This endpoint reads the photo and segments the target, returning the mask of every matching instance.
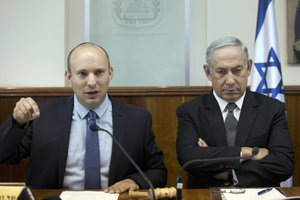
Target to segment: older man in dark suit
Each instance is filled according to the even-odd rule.
[[[90,122],[94,123],[112,134],[118,140],[148,177],[154,187],[164,187],[167,179],[167,171],[163,163],[163,154],[156,146],[152,127],[151,114],[143,109],[134,106],[121,103],[110,97],[107,92],[113,75],[113,70],[110,64],[108,55],[102,47],[92,43],[83,43],[74,48],[70,53],[68,59],[68,69],[66,73],[66,79],[73,88],[74,96],[37,103],[30,97],[20,99],[15,106],[12,117],[3,124],[0,134],[0,163],[18,163],[22,158],[30,156],[29,169],[27,184],[33,188],[53,188],[80,189],[102,188],[105,192],[120,193],[129,190],[135,190],[139,188],[149,188],[148,184],[115,144],[107,133],[90,129]]]
[[[188,178],[187,188],[200,188],[232,186],[253,187],[279,186],[280,182],[290,177],[293,171],[294,163],[294,157],[292,143],[289,133],[286,115],[285,105],[279,101],[263,95],[253,92],[247,90],[247,80],[251,71],[252,62],[248,57],[248,51],[246,47],[239,39],[231,37],[225,37],[212,42],[207,49],[206,56],[207,64],[204,65],[204,70],[208,78],[212,83],[212,90],[210,94],[201,95],[191,101],[179,106],[177,110],[178,122],[177,151],[178,159],[181,165],[193,159],[204,159],[228,157],[250,156],[254,147],[260,148],[258,154],[251,159],[219,162],[196,162],[187,166]]]

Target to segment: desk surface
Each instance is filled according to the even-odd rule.
[[[183,199],[186,200],[211,200],[211,198],[210,189],[186,189],[184,190],[183,191]],[[37,200],[41,200],[46,197],[51,196],[58,196],[61,194],[62,190],[42,189],[32,189],[33,193]],[[288,196],[300,196],[300,187],[295,187],[291,188],[282,188],[283,192]],[[118,199],[121,200],[128,200],[129,198],[128,193],[121,193]]]

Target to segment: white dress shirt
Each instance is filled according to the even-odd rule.
[[[85,153],[85,148],[86,128],[87,123],[85,117],[89,111],[84,106],[79,103],[78,99],[74,95],[74,106],[71,126],[69,143],[67,160],[64,177],[63,186],[65,189],[69,189],[80,190],[84,189],[85,167],[84,163]],[[101,174],[101,187],[104,188],[108,187],[108,183],[109,171],[112,149],[112,140],[110,136],[106,133],[102,131],[98,131],[99,141],[100,154]],[[96,121],[97,125],[113,134],[112,109],[112,105],[110,100],[107,94],[104,101],[98,108],[92,109],[97,113],[98,117]]]

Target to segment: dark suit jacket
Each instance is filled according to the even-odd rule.
[[[62,188],[68,150],[71,121],[73,109],[73,97],[66,97],[39,103],[40,113],[40,117],[30,122],[24,129],[20,129],[14,126],[12,117],[3,124],[0,137],[0,163],[19,163],[20,159],[30,156],[27,184],[33,188]],[[149,178],[154,187],[161,187],[165,186],[167,178],[167,171],[163,163],[163,153],[156,147],[154,135],[151,128],[152,124],[151,114],[140,108],[131,105],[123,104],[111,98],[113,111],[113,126],[114,136],[128,152]],[[113,142],[113,148],[109,176],[109,185],[126,178],[132,178],[139,184],[141,188],[149,188],[149,186],[117,146]]]
[[[241,147],[263,147],[269,149],[269,155],[258,161],[246,161],[241,163],[239,160],[227,162],[198,162],[190,165],[185,169],[188,173],[188,182],[187,186],[190,188],[207,188],[213,186],[224,186],[225,182],[217,180],[212,176],[230,168],[234,168],[241,187],[268,186],[278,186],[280,182],[290,177],[293,171],[294,163],[294,157],[292,144],[288,129],[286,114],[285,105],[279,101],[254,92],[247,91],[245,97],[242,107],[237,129],[236,143],[234,147],[228,147],[224,122],[219,106],[212,92],[198,97],[189,102],[185,103],[177,108],[178,126],[177,147],[177,154],[178,160],[181,165],[193,159],[202,159],[222,157],[236,157],[240,156]],[[202,148],[197,145],[198,138],[205,140],[209,147]]]

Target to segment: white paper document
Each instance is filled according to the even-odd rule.
[[[100,191],[65,191],[61,193],[60,198],[63,200],[100,200],[98,199],[105,200],[117,200],[119,196],[119,194],[113,194],[107,193]]]
[[[246,188],[242,189],[220,189],[221,195],[223,200],[261,200],[281,200],[286,199],[286,196],[285,196],[275,188],[273,188],[262,194],[258,195],[259,192],[268,189],[266,188]]]

